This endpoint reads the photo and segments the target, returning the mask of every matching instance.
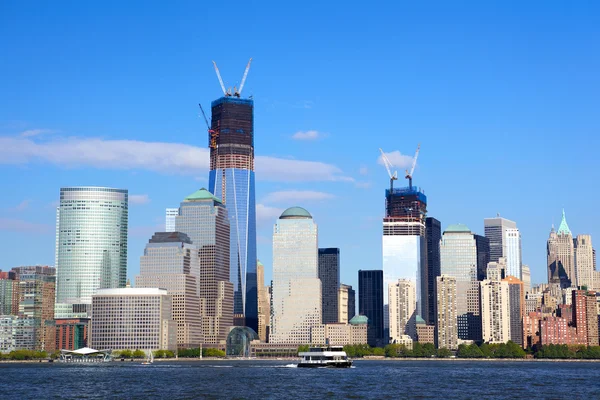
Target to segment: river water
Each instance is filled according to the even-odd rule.
[[[427,399],[461,398],[468,399],[600,399],[600,363],[568,362],[534,362],[438,360],[412,361],[356,361],[352,369],[309,369],[297,368],[289,361],[241,361],[200,361],[156,362],[151,365],[129,362],[115,362],[83,365],[54,363],[12,363],[0,364],[0,399],[22,399],[67,398],[104,399],[108,398],[131,399],[163,398],[168,399],[362,399],[400,399],[404,398]]]

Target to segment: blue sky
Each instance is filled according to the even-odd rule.
[[[357,269],[381,269],[381,226],[388,175],[378,160],[381,146],[403,172],[419,142],[422,147],[413,181],[427,193],[429,215],[441,219],[443,227],[460,222],[483,235],[483,219],[498,214],[517,221],[523,237],[523,261],[531,266],[533,282],[546,281],[545,243],[552,223],[558,224],[563,206],[573,234],[588,233],[600,242],[598,202],[600,170],[596,154],[599,142],[600,40],[597,2],[373,2],[226,2],[174,2],[170,5],[147,2],[30,2],[0,1],[0,173],[3,189],[0,199],[0,270],[24,264],[54,264],[55,208],[61,186],[96,185],[129,189],[131,196],[128,277],[136,276],[145,243],[164,223],[164,208],[178,205],[182,198],[208,183],[207,133],[196,104],[208,106],[221,92],[210,61],[215,59],[228,86],[239,83],[248,58],[254,58],[243,94],[255,98],[255,146],[257,158],[258,252],[270,278],[272,226],[281,210],[297,204],[310,210],[318,224],[320,246],[342,248],[342,282],[357,285]]]

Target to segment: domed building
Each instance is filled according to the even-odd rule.
[[[226,355],[233,357],[250,357],[250,345],[253,340],[260,340],[258,335],[251,327],[234,327],[228,334],[226,342]]]

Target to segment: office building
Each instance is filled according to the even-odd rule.
[[[524,289],[525,293],[529,293],[531,290],[531,278],[530,269],[528,265],[523,265],[522,268],[522,280],[524,285]]]
[[[179,210],[178,208],[166,208],[165,225],[165,232],[174,232],[176,229],[176,217],[178,216]]]
[[[355,313],[355,292],[351,285],[341,284],[338,290],[338,323],[347,323],[354,317]]]
[[[17,289],[18,283],[15,279],[15,272],[0,272],[0,315],[18,315],[18,293]]]
[[[210,160],[209,189],[212,194],[223,201],[227,208],[231,226],[230,233],[231,250],[230,261],[230,280],[234,286],[234,314],[244,315],[246,326],[258,331],[258,300],[256,276],[256,216],[254,160],[254,124],[253,114],[254,104],[252,99],[243,99],[237,96],[226,95],[212,102],[211,107],[212,111],[211,128],[209,135]]]
[[[173,305],[173,318],[177,325],[177,347],[182,348],[197,348],[204,342],[200,308],[200,262],[197,249],[186,234],[178,232],[157,232],[150,239],[144,250],[144,254],[140,259],[140,273],[135,280],[137,288],[161,288],[166,290],[171,297]]]
[[[318,253],[318,274],[321,281],[322,293],[322,324],[338,323],[338,290],[340,286],[340,248],[319,248]]]
[[[383,220],[382,252],[383,256],[384,290],[384,304],[388,305],[388,286],[393,285],[400,279],[412,280],[416,284],[417,300],[417,315],[427,314],[428,306],[427,302],[428,278],[426,225],[427,199],[424,193],[416,187],[411,186],[403,188],[386,189],[386,214]],[[390,318],[388,313],[386,319]]]
[[[16,276],[18,299],[18,316],[27,317],[33,319],[34,323],[35,349],[46,350],[46,335],[45,326],[47,322],[54,320],[55,297],[55,276],[56,272],[55,268],[46,266],[23,266],[12,269]]]
[[[436,324],[436,346],[439,348],[445,348],[453,350],[458,348],[458,335],[457,312],[457,282],[456,278],[449,276],[443,275],[436,278],[437,317]]]
[[[418,316],[417,315],[416,324],[416,334],[417,336],[416,341],[422,344],[428,343],[435,344],[435,325],[430,325],[426,324],[425,320]]]
[[[35,319],[27,316],[3,315],[0,318],[0,353],[8,353],[15,350],[33,350],[37,349],[36,330],[37,323]]]
[[[444,232],[440,246],[441,264],[441,274],[447,276],[454,277],[456,281],[456,308],[458,323],[458,338],[462,340],[481,340],[481,321],[479,311],[479,285],[477,279],[477,259],[476,244],[474,236],[468,227],[462,224],[450,225]]]
[[[56,291],[55,318],[89,318],[92,296],[98,289],[124,287],[126,282],[128,217],[128,190],[99,187],[68,187],[60,189],[60,203],[57,209],[56,268]]]
[[[558,231],[556,231],[552,228],[547,244],[548,281],[548,283],[560,284],[561,288],[565,288],[576,285],[575,266],[575,259],[573,237],[566,221],[565,213],[563,209],[562,219]]]
[[[522,277],[521,243],[521,236],[520,231],[516,228],[510,228],[506,230],[504,239],[505,243],[506,272],[506,276],[514,276],[520,280]]]
[[[412,280],[399,279],[395,285],[388,286],[389,296],[389,313],[390,317],[389,326],[389,335],[391,343],[398,343],[403,335],[409,335],[415,341],[417,337],[416,332],[416,291],[415,284]]]
[[[311,327],[321,324],[322,319],[321,282],[318,276],[318,232],[317,225],[308,211],[300,207],[292,207],[283,212],[274,226],[273,243],[273,297],[270,342],[275,343],[292,343],[303,344],[310,343],[310,333]]]
[[[577,335],[580,342],[589,346],[599,346],[598,323],[598,313],[596,297],[596,292],[584,290],[574,290],[572,293],[572,319],[576,328]]]
[[[52,352],[58,350],[76,350],[84,347],[88,347],[90,320],[89,318],[75,318],[73,319],[57,319],[46,323],[46,352]],[[54,344],[54,348],[52,348],[52,344]]]
[[[435,286],[437,277],[441,275],[440,268],[440,252],[441,230],[441,225],[440,221],[432,217],[426,217],[426,234],[427,256],[427,312],[423,313],[422,318],[429,324],[434,325],[437,318],[436,305],[437,305],[436,292],[436,288]]]
[[[93,297],[91,336],[91,348],[119,350],[128,349],[138,349],[148,351],[153,351],[161,349],[170,350],[177,350],[177,324],[172,317],[172,305],[171,296],[167,294],[167,290],[154,288],[128,288],[99,290]]]
[[[383,300],[384,294],[383,271],[379,270],[358,270],[358,276],[359,314],[368,317],[368,344],[371,346],[381,346],[387,344],[387,338],[384,338],[384,329]]]
[[[267,342],[268,340],[270,325],[270,316],[271,312],[270,303],[270,286],[265,286],[264,281],[264,265],[259,261],[257,261],[257,274],[258,296],[258,311],[259,309],[258,318],[258,335],[261,341]]]
[[[580,288],[584,287],[591,290],[596,290],[596,287],[594,273],[594,257],[592,243],[592,239],[590,235],[578,235],[574,241],[575,265],[576,285]]]
[[[525,316],[525,294],[524,283],[515,277],[511,276],[507,276],[503,281],[507,283],[509,288],[509,302],[510,324],[510,340],[522,346],[524,344],[523,337],[523,319]]]
[[[487,266],[490,261],[490,253],[489,238],[480,235],[474,234],[475,244],[476,242],[477,264],[477,280],[481,281],[487,278],[486,274],[487,272]]]
[[[482,341],[489,343],[507,343],[511,338],[511,333],[510,294],[508,282],[501,280],[501,268],[497,262],[490,262],[487,275],[488,279],[480,282],[480,299],[482,327]],[[505,263],[505,257],[500,257],[500,263]]]
[[[180,205],[180,211],[176,219],[176,230],[186,234],[198,250],[200,278],[199,283],[200,308],[201,312],[204,343],[208,345],[215,345],[225,342],[230,329],[234,324],[233,316],[234,312],[234,288],[230,280],[230,221],[227,210],[221,201],[207,190],[203,188],[186,197]],[[258,295],[255,289],[253,296]],[[254,282],[256,282],[256,277],[254,272]]]
[[[320,324],[311,327],[311,336],[310,343],[323,345],[327,344],[333,346],[339,346],[363,344],[367,344],[367,323],[359,323],[355,321],[355,323],[342,324],[338,323],[330,324]]]
[[[489,262],[498,262],[500,257],[507,257],[507,231],[510,229],[517,229],[516,222],[503,218],[498,215],[497,217],[484,219],[484,229],[485,235],[489,240],[490,255]]]

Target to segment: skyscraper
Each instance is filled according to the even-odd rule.
[[[179,232],[156,232],[149,241],[140,260],[140,274],[136,278],[136,288],[165,288],[172,299],[173,309],[173,317],[177,325],[177,346],[181,348],[195,348],[204,342],[200,310],[200,264],[197,248],[186,234]]]
[[[322,319],[321,282],[318,276],[318,233],[317,226],[309,212],[301,207],[292,207],[283,212],[274,226],[273,243],[273,298],[270,342],[275,343],[305,344],[310,342],[310,333],[311,327],[321,324]]]
[[[175,224],[176,218],[179,212],[179,208],[166,208],[165,225],[165,232],[174,232],[175,230]]]
[[[229,280],[230,252],[230,228],[228,216],[228,211],[219,199],[203,188],[185,198],[180,205],[180,211],[176,219],[176,231],[184,233],[191,239],[193,245],[197,247],[200,267],[199,291],[204,343],[211,344],[218,344],[226,340],[229,329],[233,324],[233,286]]]
[[[388,304],[388,292],[387,287],[396,283],[398,279],[408,279],[415,282],[417,294],[417,315],[426,314],[428,298],[427,294],[428,286],[427,272],[428,268],[427,261],[426,216],[427,199],[424,193],[418,188],[411,186],[410,187],[390,189],[386,189],[386,214],[383,220],[383,233],[382,242],[384,285],[384,304]]]
[[[575,261],[575,268],[577,284],[578,287],[585,287],[591,290],[596,290],[594,275],[594,260],[592,244],[592,239],[590,235],[578,235],[574,241]]]
[[[493,343],[507,343],[511,338],[511,325],[509,297],[509,283],[495,279],[487,279],[480,282],[481,292],[481,303],[482,337],[484,342]]]
[[[323,324],[334,323],[338,322],[338,291],[340,284],[340,252],[339,248],[319,248],[318,253],[318,271],[322,289],[322,320]]]
[[[435,328],[436,332],[435,337],[437,348],[458,349],[458,344],[457,308],[457,282],[456,278],[450,276],[442,275],[436,278],[437,319]]]
[[[414,282],[410,280],[399,279],[395,285],[388,286],[389,294],[389,312],[390,316],[389,327],[389,334],[391,342],[396,343],[400,342],[402,336],[407,335],[416,341],[416,290]]]
[[[257,261],[257,274],[258,296],[258,335],[261,341],[265,342],[268,340],[270,325],[270,287],[264,285],[264,265],[259,261]]]
[[[341,284],[338,290],[338,323],[348,323],[354,317],[355,313],[355,292],[351,285]]]
[[[486,279],[487,275],[486,275],[488,263],[490,262],[490,245],[489,238],[479,235],[475,234],[474,236],[476,244],[477,260],[477,280],[480,281]]]
[[[503,281],[507,282],[509,286],[509,301],[510,323],[510,340],[522,346],[523,344],[523,319],[525,315],[525,296],[524,283],[520,280],[513,276],[507,276]]]
[[[522,279],[524,286],[524,292],[528,294],[531,290],[531,278],[530,269],[528,265],[523,265],[522,268]]]
[[[485,237],[489,238],[490,256],[489,262],[498,262],[500,257],[506,257],[506,231],[509,229],[518,229],[515,222],[498,216],[494,218],[488,218],[484,219],[484,225]]]
[[[212,112],[211,131],[209,135],[210,159],[209,190],[227,206],[231,229],[230,234],[231,247],[230,264],[230,279],[234,286],[234,314],[244,314],[246,325],[257,331],[258,327],[258,299],[256,275],[256,217],[255,196],[253,100],[226,95],[212,102]]]
[[[69,187],[60,189],[60,204],[57,210],[56,279],[56,293],[55,318],[89,318],[92,296],[99,288],[115,288],[124,287],[126,282],[128,217],[128,190],[99,187]]]
[[[552,228],[547,244],[548,281],[548,283],[560,284],[561,288],[565,288],[576,285],[574,246],[572,235],[567,223],[564,210],[563,210],[561,223],[557,232]]]
[[[510,228],[506,230],[504,240],[506,244],[505,247],[505,256],[507,265],[506,270],[506,276],[514,276],[520,280],[522,277],[521,245],[521,236],[520,231],[516,228]]]
[[[437,319],[436,310],[437,303],[436,294],[436,278],[441,275],[440,268],[440,252],[441,230],[441,225],[440,221],[432,217],[426,217],[426,224],[427,252],[427,293],[428,303],[427,312],[422,316],[428,324],[434,325]]]
[[[440,246],[441,264],[441,271],[442,275],[450,276],[456,279],[458,334],[459,339],[470,340],[480,340],[481,322],[479,312],[479,286],[477,280],[477,260],[475,237],[467,226],[460,224],[450,225],[444,232]]]
[[[383,338],[384,332],[383,300],[384,294],[383,271],[379,270],[358,270],[359,294],[359,314],[367,317],[369,321],[368,324],[368,344],[371,346],[380,346],[387,342],[387,338]]]

